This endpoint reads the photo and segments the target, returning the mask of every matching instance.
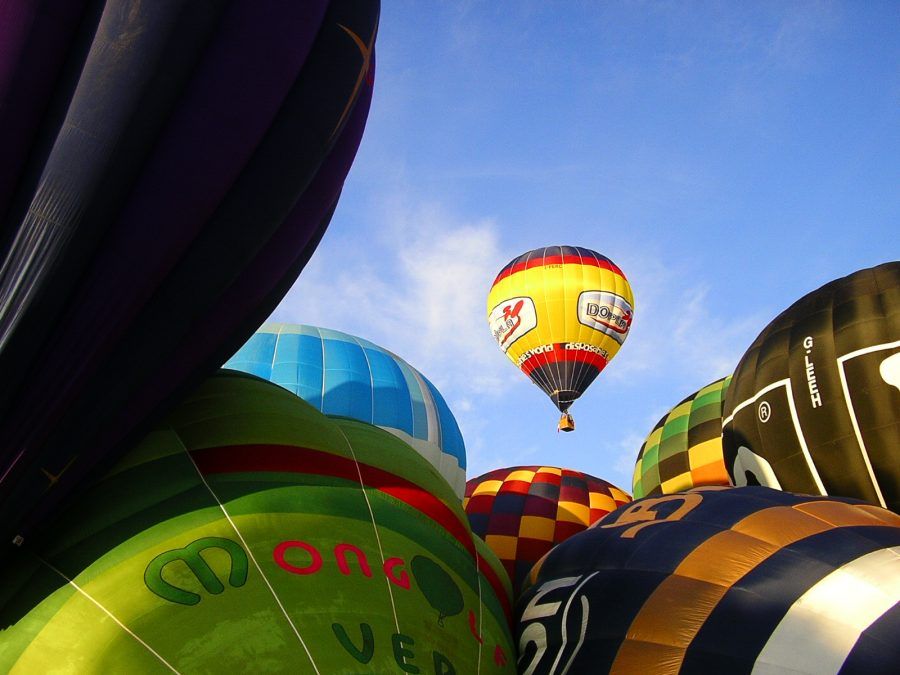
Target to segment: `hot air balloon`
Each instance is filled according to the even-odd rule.
[[[578,471],[548,466],[517,466],[492,471],[468,481],[463,505],[473,531],[483,539],[504,565],[513,583],[513,589],[517,590],[534,564],[554,546],[582,530],[631,499],[628,495],[606,481]]]
[[[735,485],[759,484],[795,492],[853,497],[900,512],[900,262],[889,262],[833,281],[801,298],[772,321],[753,342],[737,366],[725,400],[723,434],[726,465]]]
[[[15,117],[24,135],[0,161],[11,190],[0,204],[0,421],[0,539],[26,533],[107,453],[126,447],[150,415],[159,415],[176,395],[220,365],[269,314],[312,254],[330,219],[364,127],[371,96],[373,52],[379,9],[377,1],[321,0],[300,3],[90,2],[54,2],[10,4],[29,9],[10,24],[18,37],[7,45],[17,56],[8,88],[0,82],[0,94],[14,103],[1,114]],[[51,72],[29,80],[47,46]]]
[[[274,382],[298,395],[326,415],[347,416],[379,426],[397,435],[418,450],[447,480],[461,499],[464,493],[466,459],[464,442],[455,418],[440,393],[426,377],[399,357],[368,341],[339,331],[305,325],[266,323],[223,366],[244,371]]]
[[[554,246],[530,251],[510,261],[498,274],[488,295],[487,306],[488,323],[499,347],[515,365],[549,396],[562,414],[558,430],[574,431],[574,422],[568,410],[615,355],[628,335],[632,323],[634,302],[631,287],[621,270],[611,260],[596,252],[582,247]]]
[[[724,399],[731,377],[726,377],[715,381],[687,397],[660,419],[640,448],[634,471],[633,492],[634,499],[662,494],[670,494],[696,487],[712,485],[727,486],[732,484],[725,466],[722,445],[722,411]]]
[[[770,673],[797,674],[895,672],[900,659],[900,517],[888,510],[850,500],[796,495],[758,486],[738,488],[704,487],[683,493],[633,501],[553,549],[531,575],[533,584],[517,600],[518,672],[530,674],[557,673]]]
[[[0,669],[4,672],[277,672],[310,673],[364,672],[509,673],[515,670],[508,616],[511,589],[499,562],[475,540],[456,496],[430,464],[394,435],[356,420],[328,418],[282,388],[243,373],[224,371],[204,382],[107,473],[69,503],[65,513],[21,544],[1,568],[5,578],[0,593]]]
[[[78,79],[65,69],[67,62],[82,63],[86,55],[85,39],[77,40],[80,31],[95,29],[99,20],[98,3],[90,3],[85,0],[13,0],[4,3],[0,31],[0,43],[3,47],[0,57],[0,148],[4,149],[0,155],[0,251],[6,250],[12,233],[5,220],[11,197],[19,181],[29,180],[27,166],[29,160],[38,165],[46,158],[47,148],[38,135],[43,125],[58,130],[62,122],[62,111],[70,99]]]

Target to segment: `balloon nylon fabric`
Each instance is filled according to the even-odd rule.
[[[834,280],[796,301],[765,328],[748,349],[735,370],[725,402],[723,436],[727,467],[735,484],[762,484],[798,492],[860,498],[900,513],[900,262],[890,262]]]
[[[731,376],[715,381],[687,397],[660,419],[640,448],[634,471],[633,484],[634,498],[679,492],[695,487],[711,485],[729,486],[731,482],[725,466],[722,443],[722,409]]]
[[[90,43],[81,63],[74,47],[61,71],[76,71],[75,82],[61,125],[49,113],[32,136],[50,144],[43,160],[36,140],[3,225],[13,231],[0,270],[0,413],[0,509],[5,537],[28,529],[106,453],[119,445],[180,389],[222,363],[267,316],[307,261],[328,223],[362,133],[370,101],[379,3],[342,0],[286,4],[161,2],[136,5],[109,0],[93,25],[85,18],[75,44]]]
[[[18,189],[29,194],[37,180],[36,174],[49,152],[48,136],[58,132],[99,19],[102,5],[86,0],[7,0],[0,9],[0,146],[3,150],[0,160],[0,258],[5,256],[15,232],[12,222],[17,222],[17,218],[8,218],[9,209],[23,210],[21,202],[14,207],[10,202]]]
[[[566,246],[555,246],[533,250],[514,259],[501,270],[494,282],[487,298],[488,321],[497,343],[512,362],[549,396],[555,405],[563,412],[580,396],[618,351],[630,328],[633,313],[634,299],[629,283],[620,269],[605,256],[586,248]]]
[[[517,466],[495,470],[468,481],[463,505],[473,531],[483,539],[504,565],[516,591],[520,588],[533,565],[554,546],[586,528],[610,512],[631,500],[628,495],[607,481],[575,470],[543,466]]]
[[[348,419],[329,419],[280,387],[245,374],[225,371],[204,383],[41,533],[25,542],[3,568],[7,582],[0,591],[0,663],[5,672],[39,672],[68,667],[71,672],[153,672],[167,668],[174,671],[391,672],[403,664],[446,672],[510,673],[515,668],[508,619],[510,587],[497,559],[475,542],[457,498],[433,468],[398,438],[376,427]]]
[[[347,416],[387,429],[415,447],[447,480],[462,499],[464,490],[466,459],[464,442],[457,423],[443,397],[427,378],[401,358],[366,340],[338,331],[306,325],[266,323],[223,366],[243,371],[274,382],[294,393],[327,415]]]
[[[900,657],[895,637],[900,627],[900,517],[884,509],[847,500],[796,495],[759,487],[729,488],[710,487],[632,502],[555,548],[532,573],[532,584],[519,598],[517,606],[520,672],[537,673],[565,672],[658,673],[759,672],[773,673],[888,672]]]

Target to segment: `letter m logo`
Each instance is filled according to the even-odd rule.
[[[218,537],[207,537],[193,541],[183,548],[166,551],[157,556],[150,562],[145,570],[144,577],[145,584],[152,592],[168,601],[186,605],[194,605],[200,602],[202,596],[191,591],[178,587],[163,578],[163,571],[168,565],[181,561],[209,594],[218,594],[224,591],[224,586],[201,554],[205,550],[213,548],[224,550],[228,555],[231,563],[228,581],[232,587],[240,587],[246,582],[248,571],[248,558],[241,546],[230,539]]]

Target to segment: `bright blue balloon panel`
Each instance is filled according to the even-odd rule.
[[[464,443],[455,418],[438,390],[420,373],[403,360],[371,342],[337,331],[303,325],[265,324],[223,367],[250,373],[273,382],[291,391],[327,415],[347,416],[379,426],[401,431],[416,439],[433,443],[462,470],[466,465]]]

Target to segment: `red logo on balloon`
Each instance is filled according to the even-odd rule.
[[[524,305],[524,300],[520,299],[515,305],[514,307],[509,305],[503,308],[503,319],[509,329],[508,331],[499,344],[504,344],[513,334],[517,328],[521,325],[522,321],[521,317],[519,315]]]

